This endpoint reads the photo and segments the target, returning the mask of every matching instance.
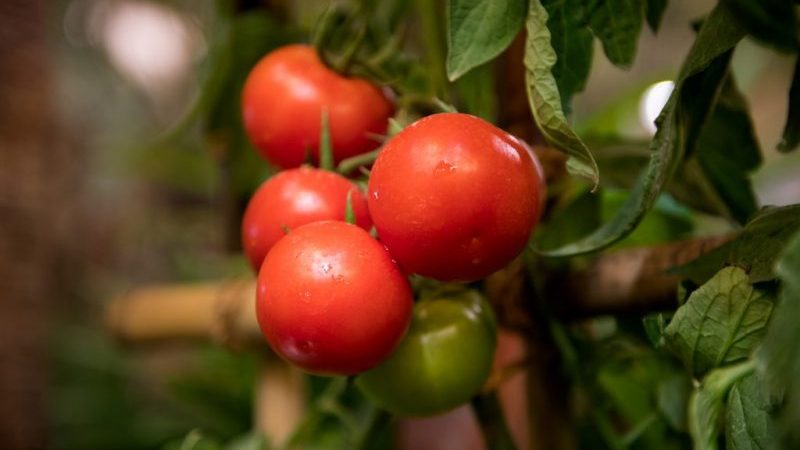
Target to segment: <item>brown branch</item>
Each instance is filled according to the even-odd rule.
[[[667,269],[687,263],[732,239],[733,235],[726,235],[672,243],[658,246],[622,250],[604,255],[598,258],[585,269],[575,272],[561,274],[549,291],[553,298],[559,299],[560,303],[554,305],[562,315],[573,317],[595,316],[605,314],[641,314],[677,307],[677,288],[680,277],[669,274]]]
[[[543,301],[550,310],[562,317],[573,319],[606,314],[642,314],[676,307],[676,295],[679,278],[668,273],[668,269],[688,262],[730,240],[733,236],[717,236],[706,238],[683,241],[657,246],[626,249],[601,255],[582,269],[547,274]],[[536,326],[532,316],[531,299],[535,297],[525,282],[525,268],[521,260],[517,260],[505,269],[490,276],[485,282],[484,287],[503,325],[523,333]]]

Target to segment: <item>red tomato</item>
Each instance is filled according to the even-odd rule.
[[[297,167],[304,162],[308,151],[317,159],[322,111],[327,110],[334,157],[337,161],[375,149],[379,144],[370,136],[385,134],[389,118],[393,113],[392,105],[380,89],[366,80],[341,76],[324,65],[312,47],[303,45],[290,45],[269,53],[253,68],[246,81],[243,92],[242,107],[245,128],[251,140],[268,161],[283,168]]]
[[[413,305],[412,292],[408,282],[384,247],[360,227],[337,221],[324,221],[301,226],[277,242],[265,259],[258,276],[256,314],[262,331],[274,350],[284,358],[309,372],[347,375],[359,373],[376,366],[392,353],[409,326]]]
[[[371,228],[372,224],[368,213],[366,199],[357,186],[342,176],[328,171],[306,167],[302,167],[282,172],[264,182],[251,199],[245,212],[242,223],[242,240],[243,248],[256,272],[272,246],[290,230],[308,223],[324,220],[345,220],[347,194],[351,192],[351,202],[357,225],[367,230]]]
[[[444,113],[423,118],[396,135],[384,146],[372,169],[369,184],[368,204],[371,217],[382,241],[404,270],[440,280],[473,280],[482,278],[503,267],[523,250],[540,215],[545,194],[542,171],[538,161],[526,144],[500,129],[474,116],[455,113]]]

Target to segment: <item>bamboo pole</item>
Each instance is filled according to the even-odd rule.
[[[139,288],[112,300],[106,310],[106,323],[111,333],[123,342],[144,343],[178,339],[195,340],[210,340],[234,349],[251,346],[265,348],[254,313],[255,281],[251,278],[238,279],[192,284],[175,284]],[[625,249],[600,256],[582,270],[555,275],[546,288],[548,302],[560,316],[573,319],[606,314],[638,314],[666,309],[675,305],[678,278],[666,272],[671,267],[685,263],[730,240],[730,235],[677,242],[653,247]],[[492,276],[486,282],[487,294],[497,309],[501,324],[508,328],[525,331],[534,323],[529,317],[529,295],[524,286],[522,265],[512,265],[506,270]]]

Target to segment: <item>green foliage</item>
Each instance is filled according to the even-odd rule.
[[[548,13],[539,0],[531,0],[529,4],[528,17],[526,22],[527,38],[525,49],[524,63],[526,70],[526,86],[531,110],[537,125],[549,142],[570,156],[567,165],[568,172],[588,179],[595,188],[599,181],[599,169],[590,151],[568,124],[562,108],[562,103],[556,80],[552,72],[557,60],[557,56],[551,42],[551,34],[547,27]]]
[[[715,450],[719,448],[719,435],[722,419],[725,414],[725,398],[734,384],[753,373],[754,368],[752,362],[748,361],[732,366],[713,370],[705,377],[699,387],[695,389],[690,399],[688,410],[688,417],[689,429],[693,439],[695,450]]]
[[[704,283],[724,266],[739,266],[747,271],[751,284],[775,279],[774,266],[791,237],[800,229],[800,204],[778,208],[765,208],[749,222],[734,240],[721,246],[689,263],[671,270],[675,274],[689,279],[698,285]]]
[[[590,23],[592,31],[602,43],[605,54],[612,63],[622,68],[629,68],[635,57],[637,44],[642,25],[644,8],[642,0],[594,0],[590,9]]]
[[[776,407],[765,388],[765,384],[756,372],[743,377],[732,386],[727,400],[725,422],[726,448],[733,450],[773,449],[777,440],[775,425],[771,415]]]
[[[573,95],[584,90],[590,71],[593,55],[593,37],[586,22],[585,12],[585,2],[578,0],[546,0],[541,2],[548,14],[547,27],[550,33],[550,43],[556,56],[552,71],[561,99],[561,105],[565,115],[569,115]]]
[[[672,95],[657,121],[658,131],[650,146],[651,154],[648,165],[633,188],[630,196],[616,216],[584,239],[544,253],[548,256],[567,256],[595,251],[611,245],[631,232],[655,202],[660,192],[685,154],[693,148],[701,128],[709,112],[713,107],[716,93],[724,79],[732,49],[744,35],[724,10],[718,7],[710,15],[701,28],[681,71]]]
[[[451,81],[456,80],[470,70],[494,58],[508,46],[523,26],[526,7],[525,0],[449,0],[448,9],[448,51],[446,64],[448,77]]]
[[[736,362],[747,358],[763,336],[772,311],[773,303],[765,294],[753,288],[745,272],[739,268],[731,267],[722,270],[702,286],[693,292],[685,304],[678,308],[664,334],[667,346],[678,356],[693,375],[699,376],[714,368]]]
[[[254,358],[236,355],[215,348],[206,348],[190,355],[189,360],[197,364],[197,372],[179,375],[173,382],[178,390],[172,390],[161,380],[147,374],[103,333],[82,326],[56,330],[58,339],[53,342],[53,386],[51,392],[51,448],[69,450],[155,450],[185,434],[199,425],[216,439],[229,440],[248,430],[251,419],[251,402],[254,377]]]
[[[798,18],[791,0],[761,0],[757,1],[743,0],[722,0],[722,4],[729,8],[733,15],[747,30],[752,36],[771,46],[783,51],[790,51],[795,52],[800,50],[800,35],[798,35]]]
[[[645,0],[645,17],[649,26],[653,32],[658,32],[663,15],[668,3],[668,0]]]
[[[699,210],[732,218],[743,225],[757,209],[757,202],[748,175],[761,164],[761,152],[749,114],[749,109],[742,95],[736,87],[730,75],[723,86],[717,104],[709,118],[702,127],[692,156],[696,161],[688,161],[680,181],[684,185],[700,184],[701,189],[696,189],[681,197],[683,201]],[[691,171],[695,163],[699,170]]]
[[[535,245],[545,251],[567,244],[588,235],[604,220],[614,215],[627,199],[627,192],[614,189],[604,189],[594,193],[585,191],[566,205],[554,211],[552,216],[535,237]],[[616,244],[614,248],[631,247],[657,244],[672,241],[687,236],[693,228],[691,213],[667,197],[661,197],[654,207],[642,221],[638,228],[626,238]],[[578,216],[582,220],[574,220]]]
[[[365,450],[390,450],[393,444],[393,435],[388,415],[378,410],[368,402],[350,380],[342,377],[332,378],[311,377],[312,389],[312,398],[310,408],[286,445],[286,450],[328,450],[332,449]]]
[[[260,433],[254,432],[247,433],[233,439],[225,445],[222,444],[216,440],[205,435],[199,430],[191,430],[183,439],[173,441],[165,446],[163,450],[269,450],[270,448],[266,439]]]
[[[759,353],[759,362],[763,364],[762,371],[773,397],[784,397],[784,405],[779,414],[779,429],[787,448],[796,448],[800,441],[800,430],[796,429],[800,418],[800,348],[797,344],[800,340],[800,328],[797,321],[800,316],[800,234],[796,233],[786,246],[778,263],[777,273],[783,285],[773,320],[768,330],[762,349]]]
[[[257,359],[252,355],[238,355],[216,349],[205,349],[197,354],[199,364],[196,369],[186,371],[169,382],[170,391],[180,404],[195,415],[195,424],[208,433],[218,436],[228,438],[247,432],[252,422],[252,403],[257,370]]]

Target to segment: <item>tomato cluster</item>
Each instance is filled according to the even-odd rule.
[[[436,114],[419,120],[385,142],[371,170],[366,196],[354,182],[334,172],[298,165],[318,156],[322,119],[326,115],[336,161],[374,149],[373,135],[385,133],[393,107],[381,90],[365,80],[343,77],[323,65],[311,47],[294,45],[279,49],[262,58],[249,75],[242,97],[245,125],[251,140],[272,164],[288,169],[266,181],[251,198],[242,222],[242,246],[258,276],[255,310],[262,332],[276,353],[309,373],[356,375],[359,388],[378,405],[397,414],[423,415],[441,412],[465,402],[479,390],[489,374],[496,341],[496,324],[491,309],[479,293],[462,288],[421,298],[416,304],[408,275],[416,274],[442,281],[473,281],[500,269],[521,252],[539,218],[544,196],[543,176],[538,161],[525,143],[479,118],[459,113]]]

